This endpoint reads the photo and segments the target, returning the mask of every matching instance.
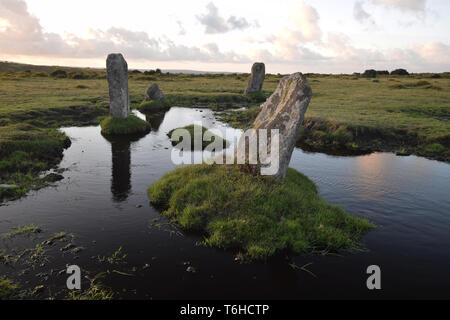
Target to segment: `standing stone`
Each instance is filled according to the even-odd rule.
[[[251,74],[245,93],[246,94],[253,92],[261,91],[265,77],[265,67],[264,63],[254,63],[252,67]]]
[[[125,118],[129,116],[130,112],[130,107],[128,83],[128,68],[127,63],[120,52],[119,54],[109,54],[106,61],[107,71],[107,78],[109,87],[110,105],[110,116],[113,118]]]
[[[159,88],[157,84],[152,84],[147,90],[146,94],[147,94],[146,100],[161,100],[165,99],[165,97],[163,93]]]
[[[276,90],[262,106],[262,109],[253,124],[253,130],[250,136],[254,138],[258,139],[258,135],[259,129],[266,129],[268,145],[267,150],[269,159],[272,152],[270,147],[271,135],[271,129],[279,129],[279,165],[278,170],[272,177],[283,179],[286,175],[293,150],[300,133],[300,129],[304,119],[304,115],[309,105],[312,95],[312,90],[305,76],[300,73],[295,73],[281,79],[281,80]],[[258,175],[262,166],[268,166],[259,162],[262,159],[258,159],[256,165],[249,165],[252,172]],[[246,136],[242,135],[238,143],[237,149],[241,148],[247,144]],[[248,153],[246,154],[246,164],[250,163]],[[243,149],[248,152],[249,148]]]

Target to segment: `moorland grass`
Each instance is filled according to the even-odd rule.
[[[450,73],[434,74],[429,73],[404,76],[377,76],[378,83],[353,75],[332,75],[306,74],[313,91],[313,98],[306,114],[306,121],[319,124],[306,131],[303,145],[314,151],[326,151],[332,146],[338,153],[350,146],[352,150],[384,150],[407,149],[412,153],[450,162]],[[18,150],[27,153],[12,155],[21,159],[20,171],[11,166],[0,171],[0,183],[15,184],[20,188],[0,190],[0,201],[5,197],[24,195],[27,190],[45,185],[40,182],[37,172],[43,167],[48,168],[59,162],[63,148],[68,146],[67,137],[58,133],[57,128],[62,126],[99,124],[108,114],[109,100],[105,70],[24,65],[11,63],[0,63],[0,85],[2,89],[0,96],[0,160],[12,163],[11,154]],[[177,105],[190,107],[207,106],[217,110],[242,106],[254,107],[260,105],[261,101],[275,90],[282,75],[267,74],[263,86],[263,93],[256,97],[243,95],[250,74],[156,74],[149,76],[129,73],[130,103],[136,109],[144,99],[149,83],[141,77],[152,77],[151,81],[156,82],[167,97],[166,107]],[[233,126],[243,126],[252,121],[257,109],[253,108],[248,111],[237,112],[231,122]],[[356,138],[343,144],[332,138],[335,129],[343,126]],[[54,78],[49,74],[58,69],[65,70],[68,78]],[[360,139],[360,131],[385,133],[377,136],[367,136],[369,140]],[[407,88],[401,90],[392,88],[393,83]],[[326,139],[317,139],[322,136],[317,130],[327,133]],[[392,132],[401,143],[395,145]],[[37,149],[40,139],[46,147]],[[444,148],[429,147],[437,143]],[[150,105],[149,112],[153,112],[155,106]],[[323,124],[328,126],[324,131]]]
[[[227,249],[232,249],[239,252],[239,256],[252,260],[266,259],[281,251],[290,251],[296,253],[331,252],[358,247],[360,237],[374,227],[368,220],[348,215],[342,208],[330,205],[318,196],[316,187],[312,181],[302,174],[290,167],[284,182],[267,177],[254,176],[244,172],[236,166],[212,165],[187,165],[174,170],[149,187],[148,192],[152,204],[161,209],[163,215],[182,226],[185,230],[199,232],[204,235],[204,245]]]
[[[115,118],[107,117],[100,123],[101,129],[102,134],[109,136],[126,135],[130,135],[143,134],[147,133],[151,130],[151,126],[148,122],[137,117],[138,116],[130,115],[126,118]]]
[[[192,124],[187,126],[170,130],[167,134],[171,140],[173,145],[177,145],[183,141],[182,135],[176,142],[172,137],[175,130],[182,129],[187,130],[191,138],[190,143],[191,150],[194,148],[195,131],[201,132],[202,150],[212,143],[217,141],[223,148],[227,148],[229,146],[229,142],[221,137],[216,135],[211,132],[211,141],[204,141],[203,138],[208,129],[204,127],[197,125]]]
[[[203,106],[215,109],[233,108],[238,107],[247,106],[258,103],[264,102],[269,95],[262,92],[253,92],[246,95],[238,93],[216,92],[205,92],[199,91],[195,93],[177,94],[168,94],[165,100],[151,100],[149,101],[145,100],[136,108],[143,113],[156,112],[166,110],[172,106],[191,107],[195,106],[199,107]]]

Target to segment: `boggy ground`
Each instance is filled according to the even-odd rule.
[[[328,75],[306,74],[313,89],[313,98],[306,115],[305,124],[297,145],[307,150],[338,154],[355,154],[376,151],[395,151],[401,154],[416,154],[448,162],[450,158],[450,124],[450,73],[436,75],[426,74],[405,76],[383,76],[376,79],[368,79],[347,75]],[[0,184],[16,185],[16,188],[0,188],[0,200],[22,196],[29,190],[46,185],[58,177],[43,178],[40,173],[53,167],[60,161],[63,149],[70,145],[70,140],[56,129],[61,126],[98,124],[107,116],[109,102],[106,77],[104,70],[91,69],[44,67],[4,63],[0,63]],[[258,113],[257,106],[274,91],[282,75],[266,75],[262,94],[247,96],[243,95],[249,74],[212,74],[196,75],[156,73],[151,75],[130,71],[129,84],[132,107],[151,112],[174,105],[191,106],[207,106],[222,112],[222,119],[238,127],[246,127]],[[146,89],[156,81],[168,99],[162,103],[143,103]],[[245,106],[249,109],[237,111],[228,109]]]

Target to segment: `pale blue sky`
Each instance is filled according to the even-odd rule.
[[[450,0],[309,0],[253,1],[231,0],[202,1],[88,0],[67,1],[47,0],[0,0],[0,60],[9,60],[40,64],[56,64],[103,67],[106,55],[110,52],[120,51],[124,54],[131,68],[190,69],[216,71],[248,71],[250,63],[257,60],[265,62],[268,72],[290,73],[296,71],[338,73],[360,72],[367,68],[388,69],[403,67],[415,72],[431,72],[450,71],[450,21],[447,17],[450,12]]]

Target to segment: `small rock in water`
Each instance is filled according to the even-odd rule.
[[[80,247],[77,247],[71,250],[72,253],[77,253],[81,252],[84,248]]]
[[[73,248],[75,248],[75,245],[71,243],[68,244],[59,250],[62,251],[67,251]]]
[[[188,267],[187,267],[186,271],[191,273],[195,273],[196,271],[196,269],[194,267],[190,266]]]
[[[150,265],[146,263],[142,268],[144,270],[150,268]]]
[[[142,206],[143,205],[140,204],[136,205],[136,208],[141,208]]]

